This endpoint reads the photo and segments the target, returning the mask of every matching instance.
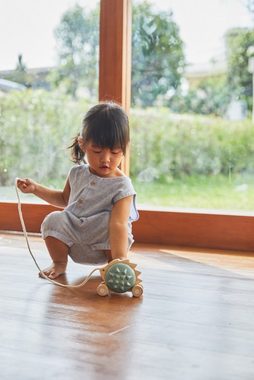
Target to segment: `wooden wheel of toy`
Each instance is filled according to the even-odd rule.
[[[109,290],[105,283],[102,283],[98,285],[97,290],[97,294],[101,296],[105,296],[109,295]]]
[[[142,285],[136,285],[132,288],[132,292],[133,296],[138,298],[139,297],[143,294],[143,289]]]

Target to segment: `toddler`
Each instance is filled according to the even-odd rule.
[[[63,190],[54,190],[37,183],[30,179],[18,179],[17,184],[19,189],[25,193],[31,193],[53,205],[63,208],[63,210],[50,213],[44,220],[41,227],[42,235],[52,260],[51,266],[43,270],[44,274],[53,279],[64,273],[66,269],[69,255],[75,262],[87,264],[103,264],[117,258],[122,259],[127,258],[128,252],[133,242],[131,223],[139,218],[135,201],[136,194],[130,179],[119,168],[129,142],[129,124],[127,115],[120,106],[112,102],[104,102],[96,105],[89,110],[84,118],[81,132],[75,139],[71,146],[72,158],[76,164],[70,170]]]

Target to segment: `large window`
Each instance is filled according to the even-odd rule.
[[[87,0],[73,1],[68,0],[54,1],[46,0],[39,2],[28,0],[19,1],[11,0],[2,4],[0,15],[0,30],[1,50],[0,75],[0,201],[16,200],[14,185],[15,177],[29,177],[46,185],[59,187],[63,186],[71,164],[67,147],[71,144],[72,139],[80,129],[81,120],[91,103],[98,100],[99,8],[99,1],[91,2]],[[22,195],[23,199],[27,201],[41,201],[34,197]]]
[[[254,43],[251,2],[234,0],[219,1],[195,0],[189,2],[178,0],[169,2],[133,0],[132,57],[132,105],[130,115],[132,130],[131,163],[131,175],[138,193],[139,204],[149,207],[177,208],[214,209],[253,212],[254,178],[253,156],[254,144],[252,114],[252,75],[249,65]],[[0,65],[0,200],[17,200],[13,185],[15,177],[30,177],[47,185],[62,186],[71,163],[67,147],[80,127],[80,121],[87,108],[98,99],[99,2],[81,1],[41,2],[9,0],[1,9],[0,19],[2,55]]]
[[[244,216],[246,209],[253,215],[252,205],[246,205],[246,193],[251,187],[251,182],[242,182],[244,178],[251,178],[252,171],[251,162],[252,137],[251,108],[252,95],[251,74],[246,69],[249,58],[251,70],[253,46],[251,32],[242,36],[239,32],[249,32],[251,23],[250,13],[241,14],[243,2],[238,2],[237,19],[228,16],[233,8],[228,9],[226,19],[222,11],[216,12],[225,20],[230,19],[238,28],[228,35],[226,80],[224,71],[222,84],[216,92],[218,80],[207,87],[200,86],[201,74],[189,76],[188,71],[196,65],[189,57],[188,48],[187,38],[195,29],[193,22],[187,34],[176,23],[172,24],[173,14],[164,13],[165,18],[149,15],[149,3],[145,1],[141,19],[134,3],[133,21],[141,27],[133,27],[133,75],[131,121],[132,128],[131,175],[138,191],[139,204],[146,204],[150,209],[155,205],[156,211],[140,209],[141,220],[135,226],[136,241],[144,242],[228,249],[253,250],[253,216]],[[36,98],[25,99],[34,88],[23,88],[24,92],[16,91],[19,95],[10,106],[4,90],[0,100],[1,130],[0,151],[1,157],[1,183],[5,200],[11,198],[10,190],[14,191],[13,182],[16,175],[24,176],[21,169],[27,159],[33,158],[33,166],[39,178],[37,160],[41,157],[50,164],[57,151],[65,152],[66,140],[55,149],[56,145],[40,156],[38,143],[30,145],[25,141],[37,137],[37,129],[43,126],[45,134],[39,141],[48,147],[54,135],[47,136],[47,130],[52,128],[47,118],[53,113],[56,119],[54,125],[63,117],[67,123],[59,122],[59,129],[53,129],[61,137],[66,134],[68,143],[73,134],[72,129],[78,130],[81,116],[94,98],[86,95],[88,86],[81,84],[81,90],[76,93],[66,91],[66,87],[73,90],[74,78],[67,70],[75,60],[75,67],[80,68],[78,54],[69,54],[65,49],[58,66],[66,71],[53,71],[48,92],[53,94],[49,101],[51,108],[43,107],[44,122],[37,122],[30,110],[44,104],[38,91]],[[130,0],[101,0],[99,98],[120,99],[128,109],[129,103],[129,74]],[[201,205],[212,178],[221,178],[221,183],[232,183],[238,175],[240,182],[237,189],[245,203],[244,208],[237,199],[226,206],[227,197],[218,193],[214,199],[225,201],[220,211],[211,212],[211,208],[218,208],[209,197],[207,203]],[[211,6],[210,2],[192,0],[190,10],[185,1],[179,12],[175,10],[183,1],[170,2],[178,24],[180,15],[186,15],[185,27],[189,25],[193,13],[204,16]],[[50,205],[24,205],[28,231],[38,232],[44,216],[53,210]],[[1,229],[20,230],[16,204],[0,201],[1,216],[0,221]],[[60,171],[60,166],[48,171],[44,184],[61,185],[71,164],[67,158],[63,175]],[[214,110],[214,91],[219,97],[219,105],[223,104],[220,97],[230,94],[226,113],[221,115]],[[18,135],[21,109],[27,119],[25,133]],[[218,131],[216,144],[208,145],[214,134],[213,120],[221,121],[217,124]],[[30,61],[19,58],[17,72],[24,74],[23,63],[30,67]],[[198,191],[197,202],[190,198],[191,185]],[[157,1],[153,10],[161,12],[166,3]],[[18,144],[13,145],[18,138],[27,150],[20,152]],[[206,34],[195,31],[196,39],[203,40]],[[158,206],[168,208],[174,212],[158,212]],[[203,109],[203,104],[213,106],[208,113]],[[85,22],[89,29],[89,36],[94,23]],[[96,30],[93,48],[98,49]],[[247,156],[249,165],[239,159]],[[13,2],[9,1],[14,13],[19,10],[13,6]],[[165,33],[170,26],[171,31],[168,39]],[[79,36],[76,44],[70,43],[76,49],[80,41]],[[197,117],[198,123],[192,124],[192,117]],[[237,59],[231,53],[240,51]],[[159,48],[161,39],[164,56]],[[235,140],[240,143],[235,151]],[[242,23],[249,26],[242,30]],[[193,212],[188,211],[190,207],[196,208]],[[12,18],[5,12],[4,18]],[[192,143],[185,149],[189,139]],[[224,170],[219,171],[221,162]],[[202,187],[202,181],[209,184]],[[216,194],[218,186],[211,193]],[[185,207],[182,211],[173,209]],[[168,45],[173,48],[168,53]],[[163,75],[158,75],[158,71],[163,71]],[[208,77],[219,76],[214,73]],[[233,144],[227,145],[231,138]],[[213,162],[210,166],[203,163]],[[134,75],[141,77],[141,82]],[[10,168],[15,171],[10,175]],[[217,26],[218,20],[212,22]],[[11,120],[13,129],[9,128]],[[228,193],[233,194],[232,187]],[[163,33],[159,33],[162,25]],[[64,125],[68,125],[63,133]],[[248,125],[247,133],[244,125]],[[202,206],[201,212],[196,211]],[[72,26],[78,26],[76,21]],[[2,87],[7,83],[2,81]],[[201,52],[207,51],[202,47]],[[218,168],[211,172],[211,168]],[[240,216],[235,215],[237,210]],[[154,102],[154,89],[156,97]]]
[[[249,2],[234,0],[227,1],[193,0],[189,2],[182,0],[148,2],[133,0],[132,98],[131,119],[132,128],[131,175],[138,193],[139,204],[152,208],[160,206],[171,209],[214,209],[247,212],[254,212],[254,166],[253,161],[254,145],[252,69],[250,63],[254,48],[253,15]]]

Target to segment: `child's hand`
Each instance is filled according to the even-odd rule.
[[[34,192],[36,188],[36,183],[30,179],[17,179],[17,187],[24,193],[34,193]]]

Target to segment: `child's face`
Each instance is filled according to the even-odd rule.
[[[118,167],[123,159],[123,153],[122,149],[117,147],[113,149],[106,148],[102,148],[98,146],[92,142],[89,142],[80,147],[82,148],[86,154],[86,159],[90,167],[91,172],[99,176],[104,177],[110,177],[119,176],[119,171]]]

